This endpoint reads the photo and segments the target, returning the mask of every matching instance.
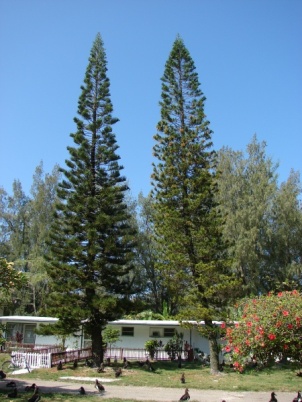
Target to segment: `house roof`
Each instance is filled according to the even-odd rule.
[[[129,320],[125,319],[118,320],[112,321],[107,324],[112,325],[146,325],[160,327],[164,327],[173,326],[171,327],[179,326],[180,322],[176,320],[137,320],[133,319]],[[0,316],[0,321],[13,322],[20,322],[43,323],[54,323],[58,321],[58,318],[50,317],[25,316]],[[214,321],[213,323],[217,325],[221,325],[221,321]],[[188,321],[188,323],[197,324],[197,321]],[[204,322],[200,320],[199,324],[204,324]]]
[[[22,322],[41,323],[54,323],[58,321],[58,318],[50,317],[46,317],[28,316],[0,316],[0,321],[13,322]]]
[[[112,321],[107,324],[112,325],[146,325],[159,327],[175,326],[179,326],[181,322],[174,320],[126,320],[122,319],[120,320]],[[220,325],[222,321],[213,321],[214,324]],[[187,321],[187,323],[196,324],[197,324],[197,321]],[[199,324],[203,325],[205,321],[200,321]]]

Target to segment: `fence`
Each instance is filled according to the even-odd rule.
[[[149,354],[146,349],[114,348],[110,348],[105,351],[105,358],[108,358],[121,360],[125,358],[129,360],[145,360],[149,355]],[[170,360],[169,354],[162,349],[159,349],[156,353],[154,358],[157,360]],[[184,351],[182,354],[182,359],[186,358]]]
[[[21,363],[25,358],[30,368],[49,368],[58,365],[60,361],[64,364],[77,360],[78,361],[88,359],[92,357],[92,349],[90,348],[67,351],[57,351],[57,347],[42,348],[38,351],[34,352],[12,351],[13,355],[16,357],[16,361],[20,360],[20,368],[22,368],[25,363]],[[144,349],[116,348],[108,348],[104,354],[104,358],[123,360],[124,357],[128,360],[145,360],[150,354]],[[155,360],[170,360],[169,356],[163,349],[159,349],[155,355]],[[185,359],[185,354],[183,353],[181,358]]]
[[[81,349],[68,351],[64,351],[53,353],[51,353],[51,367],[56,365],[61,361],[62,363],[66,363],[78,360],[78,361],[88,359],[92,357],[92,350],[91,348],[87,348],[85,349]]]
[[[14,362],[18,367],[23,368],[25,365],[24,361],[25,359],[29,367],[33,369],[36,368],[50,368],[51,366],[51,353],[26,353],[18,351],[14,351],[12,354],[14,357]]]

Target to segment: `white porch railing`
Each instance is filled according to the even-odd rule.
[[[148,352],[144,349],[124,348],[115,348],[114,347],[106,349],[104,356],[106,358],[112,358],[110,359],[116,358],[119,360],[126,358],[130,360],[146,360],[147,357],[150,357]],[[170,360],[169,354],[162,349],[159,349],[156,353],[154,358],[157,360]],[[183,351],[182,355],[182,359],[185,359],[185,354]]]
[[[14,364],[21,368],[25,368],[25,362],[26,360],[28,366],[32,369],[37,368],[50,368],[51,366],[51,353],[27,353],[15,351],[11,354],[14,356]]]

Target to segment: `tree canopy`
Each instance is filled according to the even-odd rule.
[[[86,333],[91,337],[93,352],[101,362],[103,358],[102,332],[108,321],[121,317],[127,305],[124,298],[130,291],[126,277],[132,268],[134,237],[135,232],[131,223],[125,198],[128,188],[125,178],[121,174],[122,167],[119,163],[118,147],[112,127],[119,119],[112,117],[113,108],[110,98],[106,56],[102,39],[99,33],[93,43],[78,105],[78,116],[74,119],[78,130],[71,134],[75,146],[67,147],[71,158],[65,162],[67,166],[62,172],[64,177],[58,187],[59,200],[50,234],[50,244],[51,252],[47,271],[51,279],[51,292],[49,296],[50,311],[71,329],[83,326]]]

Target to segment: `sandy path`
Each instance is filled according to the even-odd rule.
[[[139,386],[141,387],[127,386],[117,386],[112,382],[108,383],[103,382],[105,389],[104,397],[109,398],[120,398],[121,400],[130,399],[143,401],[170,402],[178,401],[184,390],[172,388],[149,387]],[[227,402],[245,401],[256,402],[268,402],[270,398],[270,392],[240,392],[204,390],[190,389],[190,401],[207,402],[221,402],[223,399]],[[94,387],[94,379],[90,379],[82,378],[79,382],[70,382],[74,380],[50,381],[40,380],[36,382],[40,389],[41,393],[78,393],[80,386],[84,387],[87,394],[98,394]],[[296,395],[295,393],[283,392],[277,392],[277,396],[278,402],[291,402]],[[26,385],[31,385],[31,381],[16,379],[17,386],[22,391]],[[10,380],[0,380],[0,389],[10,390],[5,386]]]

